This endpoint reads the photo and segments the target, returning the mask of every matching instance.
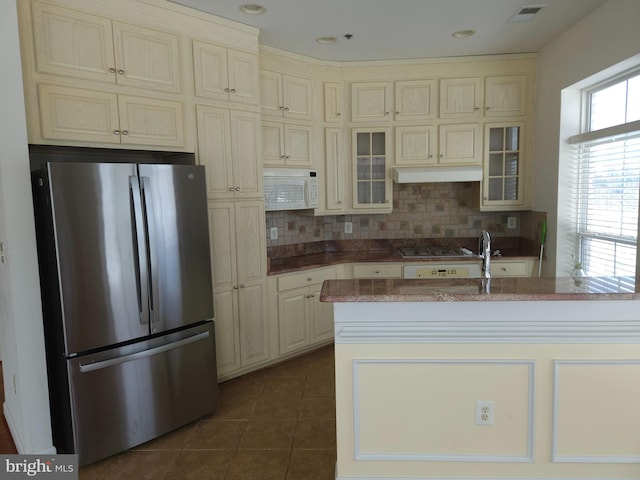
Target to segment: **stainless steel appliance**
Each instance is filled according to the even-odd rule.
[[[121,157],[117,163],[91,163],[91,156],[78,161],[47,162],[40,170],[33,171],[36,220],[41,278],[53,436],[58,453],[78,453],[81,466],[147,441],[214,411],[218,407],[211,271],[204,166],[126,163]]]
[[[403,258],[410,259],[423,259],[426,261],[407,264],[403,267],[403,278],[480,278],[482,274],[482,269],[481,262],[478,256],[469,250],[462,248],[454,249],[446,247],[429,246],[425,247],[405,247],[400,249],[399,252]],[[434,260],[429,263],[429,259]]]

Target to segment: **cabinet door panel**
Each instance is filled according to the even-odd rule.
[[[208,210],[209,220],[210,242],[210,247],[212,262],[212,269],[214,285],[214,292],[226,290],[231,291],[237,283],[236,272],[236,260],[235,213],[233,204],[224,202],[210,202]]]
[[[42,135],[44,139],[73,140],[116,144],[120,144],[120,135],[113,133],[119,131],[117,96],[114,94],[88,90],[47,85],[39,85],[40,109]]]
[[[249,282],[262,280],[266,274],[266,266],[263,261],[262,251],[266,251],[265,220],[264,208],[262,202],[239,202],[236,206],[236,239],[238,251],[242,253],[237,258],[238,278],[238,284],[245,284]]]
[[[251,54],[230,49],[228,52],[228,66],[230,95],[229,100],[246,104],[258,104],[259,83],[258,72],[258,60],[256,55]]]
[[[414,81],[398,81],[395,85],[395,120],[407,120],[430,119],[435,117],[435,80],[416,80]]]
[[[194,74],[195,94],[201,97],[213,98],[225,100],[229,99],[229,93],[224,90],[228,87],[227,52],[226,48],[194,40],[192,45],[193,49]]]
[[[324,120],[328,123],[340,123],[342,119],[343,102],[342,85],[336,82],[325,82],[323,86],[324,90]]]
[[[283,149],[284,143],[284,134],[283,129],[284,127],[282,123],[274,123],[262,122],[262,144],[263,160],[265,165],[283,166],[285,165],[285,161]]]
[[[339,210],[344,208],[345,193],[345,167],[344,163],[345,153],[345,142],[343,130],[339,128],[327,128],[325,131],[325,163],[326,170],[325,174],[326,206],[327,210]]]
[[[217,291],[214,296],[214,306],[216,341],[216,354],[217,360],[218,376],[234,371],[240,366],[239,344],[238,329],[237,330],[236,294],[234,290],[225,290],[223,291]]]
[[[33,2],[33,25],[35,41],[35,51],[36,67],[39,72],[114,83],[116,79],[115,72],[108,70],[115,67],[111,20],[37,2]]]
[[[238,291],[238,318],[241,342],[241,365],[245,366],[257,363],[265,360],[269,357],[268,350],[268,326],[266,293],[262,282],[254,285],[245,285],[240,287]]]
[[[259,114],[232,110],[231,117],[232,152],[234,185],[240,189],[235,192],[235,197],[249,197],[253,198],[262,197],[263,193],[262,183],[263,172],[262,167],[263,163],[261,149],[262,143]]]
[[[481,148],[482,142],[479,124],[453,124],[449,125],[440,125],[439,152],[440,152],[439,163],[444,164],[481,164],[482,160]]]
[[[121,143],[144,145],[155,145],[182,147],[184,145],[182,104],[179,102],[131,96],[119,95],[118,100],[120,119],[120,129],[122,133]]]
[[[197,105],[198,162],[205,166],[208,196],[214,198],[233,197],[232,149],[231,145],[230,118],[229,110]]]
[[[284,125],[285,153],[285,164],[293,166],[311,166],[311,150],[312,128],[303,126],[291,125]]]
[[[355,83],[351,85],[351,120],[355,122],[363,121],[384,120],[388,119],[389,111],[389,84],[386,82],[367,82],[365,83]]]
[[[485,115],[498,117],[501,116],[517,116],[525,114],[525,109],[526,99],[525,95],[526,81],[526,76],[521,75],[517,76],[503,76],[487,77],[485,80]]]
[[[126,24],[114,22],[113,27],[114,46],[118,73],[117,80],[119,84],[137,87],[148,88],[174,92],[179,92],[181,88],[180,79],[179,41],[177,35]]]
[[[481,95],[481,79],[474,77],[472,78],[452,78],[440,80],[440,117],[444,118],[453,117],[459,117],[480,116],[482,112],[480,107],[482,102]]]
[[[428,165],[436,163],[435,153],[435,144],[436,130],[434,126],[414,126],[410,127],[396,127],[395,131],[396,135],[395,150],[396,148],[395,165]]]
[[[309,331],[307,307],[307,302],[308,288],[302,288],[283,293],[278,295],[280,330],[280,353],[285,354],[303,347],[309,344]]]
[[[262,111],[265,114],[280,116],[281,117],[283,113],[280,107],[283,107],[282,103],[282,76],[280,74],[266,70],[261,70],[260,75],[260,87],[261,95],[260,99],[261,103]]]
[[[318,285],[309,288],[311,297],[309,298],[310,320],[312,331],[312,342],[319,342],[331,339],[334,335],[333,308],[332,303],[320,302],[320,296],[322,285]]]
[[[287,75],[283,75],[282,80],[282,92],[283,104],[285,108],[284,116],[288,118],[294,118],[306,120],[311,120],[311,81],[306,78]]]

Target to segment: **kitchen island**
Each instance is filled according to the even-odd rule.
[[[334,303],[335,336],[337,461],[336,478],[341,479],[527,479],[640,479],[640,292],[633,278],[572,278],[428,279],[369,279],[324,281],[320,301]]]

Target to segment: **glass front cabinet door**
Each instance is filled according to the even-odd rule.
[[[482,205],[486,207],[496,206],[507,207],[517,207],[524,206],[523,191],[523,178],[524,170],[523,156],[524,144],[523,135],[524,131],[522,123],[511,122],[498,124],[486,124],[485,129],[485,155],[482,200]]]
[[[354,166],[354,196],[353,200],[355,208],[362,208],[388,211],[392,210],[391,195],[391,183],[389,171],[391,161],[389,144],[390,128],[373,129],[367,128],[354,128],[352,132],[352,142]]]

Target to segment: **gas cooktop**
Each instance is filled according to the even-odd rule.
[[[398,251],[403,258],[435,258],[458,257],[478,257],[473,252],[465,248],[457,248],[445,247],[430,246],[426,247],[404,247],[399,249]]]

